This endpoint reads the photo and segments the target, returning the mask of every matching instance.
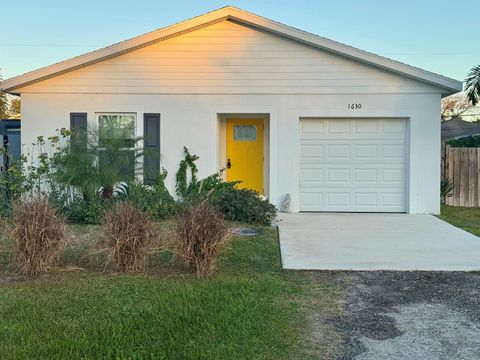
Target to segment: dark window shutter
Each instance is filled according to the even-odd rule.
[[[87,113],[70,113],[70,129],[72,132],[71,142],[71,146],[82,146],[87,147]]]
[[[144,183],[148,185],[153,185],[158,176],[160,171],[160,114],[153,113],[144,114]]]

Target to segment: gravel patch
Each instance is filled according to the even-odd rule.
[[[324,320],[341,334],[343,340],[337,359],[355,359],[359,360],[382,359],[394,360],[399,359],[454,359],[475,360],[480,359],[480,273],[444,272],[390,272],[329,272],[330,280],[338,285],[343,292],[342,305],[345,311],[341,314]]]
[[[460,313],[450,309],[442,304],[429,304],[422,303],[399,307],[396,313],[386,314],[394,319],[396,328],[400,331],[401,335],[383,340],[376,340],[366,337],[358,339],[366,350],[355,358],[359,360],[386,359],[393,360],[416,359],[428,360],[447,359],[480,359],[480,325],[468,319]]]

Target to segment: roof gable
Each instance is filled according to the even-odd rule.
[[[115,44],[65,61],[5,80],[0,85],[0,89],[7,92],[13,92],[25,86],[112,58],[210,25],[219,22],[227,20],[246,25],[284,37],[336,54],[388,71],[433,85],[442,89],[442,94],[447,95],[462,90],[462,82],[414,67],[364,51],[270,20],[234,7],[228,6],[212,12]]]

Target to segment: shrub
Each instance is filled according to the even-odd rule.
[[[480,136],[476,135],[477,136],[473,135],[474,136],[469,136],[456,139],[454,139],[447,141],[447,145],[448,144],[453,147],[480,147]]]
[[[223,170],[198,181],[197,176],[198,171],[195,162],[199,157],[190,153],[187,148],[184,148],[185,158],[181,162],[176,177],[177,183],[176,187],[178,195],[182,203],[181,206],[187,207],[205,199],[220,210],[226,220],[230,220],[249,223],[254,223],[262,225],[270,225],[276,216],[276,208],[267,199],[263,199],[254,191],[246,189],[238,189],[236,186],[241,182],[224,182],[222,175]]]
[[[164,182],[167,172],[163,171],[152,186],[147,186],[137,181],[129,182],[119,186],[117,193],[118,199],[127,199],[139,209],[148,213],[155,219],[159,220],[167,218],[175,214],[177,209],[177,204],[166,188]]]
[[[12,156],[5,148],[0,150],[0,217],[7,217],[11,212],[13,204],[21,195],[23,193],[29,190],[31,186],[31,182],[26,173],[24,167],[26,160],[25,156],[21,156],[19,160],[15,162],[12,161]],[[9,162],[8,168],[3,168],[5,159]]]
[[[88,201],[79,195],[74,195],[73,198],[66,201],[58,205],[62,212],[70,222],[82,224],[100,224],[104,216],[106,210],[111,207],[111,201],[104,201],[96,197],[91,197]]]
[[[228,220],[265,225],[270,225],[276,217],[276,208],[267,199],[263,199],[254,191],[246,189],[239,189],[233,186],[227,186],[213,192],[210,197],[210,203],[214,205],[223,215]]]
[[[446,202],[447,198],[453,196],[454,188],[454,184],[449,180],[451,179],[442,179],[440,185],[440,191],[441,201],[444,205]]]
[[[148,214],[139,210],[133,205],[127,202],[122,201],[115,204],[111,209],[106,212],[103,225],[104,229],[104,237],[106,245],[109,251],[108,256],[107,265],[111,263],[117,270],[125,272],[135,272],[145,270],[147,259],[148,251],[154,237],[154,232],[152,223]]]
[[[230,236],[230,231],[228,225],[219,212],[208,203],[204,202],[201,204],[184,208],[177,216],[176,231],[174,243],[174,251],[183,261],[186,268],[191,271],[194,271],[198,277],[204,277],[210,275],[214,270],[216,266],[216,261],[220,252],[225,246]]]
[[[11,219],[10,235],[15,242],[16,253],[21,272],[27,276],[33,276],[47,272],[49,267],[57,256],[66,243],[67,237],[67,230],[65,222],[54,207],[52,207],[45,196],[37,195],[18,201],[14,206]]]

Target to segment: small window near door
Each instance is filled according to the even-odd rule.
[[[255,141],[257,137],[257,127],[254,125],[234,125],[233,130],[233,137],[235,141]]]
[[[103,113],[97,114],[98,126],[98,141],[100,146],[107,148],[108,144],[114,144],[114,147],[123,149],[117,154],[109,154],[106,149],[100,151],[98,160],[101,167],[115,167],[120,168],[122,174],[126,176],[133,177],[135,172],[135,134],[136,114],[120,113]]]

